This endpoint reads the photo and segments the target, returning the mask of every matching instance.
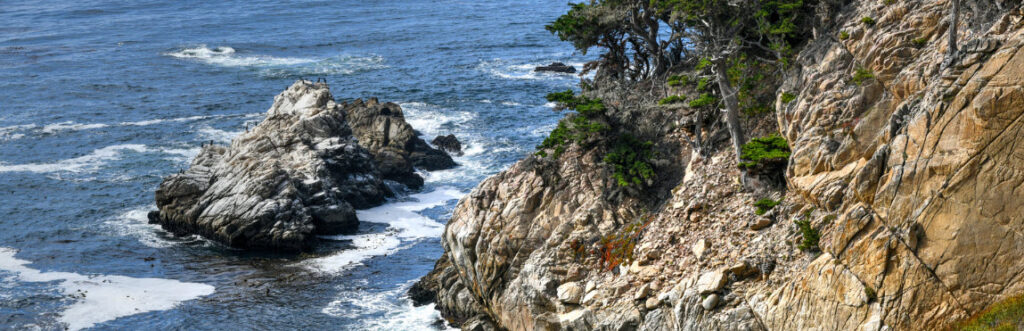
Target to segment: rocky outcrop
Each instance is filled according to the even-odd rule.
[[[739,172],[727,149],[705,155],[682,149],[672,163],[685,173],[679,178],[662,175],[658,180],[676,186],[669,194],[637,199],[609,199],[598,156],[571,147],[557,161],[531,156],[484,182],[460,202],[442,238],[446,260],[422,281],[438,283],[437,302],[445,316],[471,316],[510,330],[563,329],[738,330],[942,330],[998,301],[1024,292],[1023,204],[1019,198],[1024,176],[1017,147],[1024,121],[1024,11],[1016,1],[990,1],[966,11],[960,23],[960,55],[944,67],[949,1],[856,1],[818,13],[825,16],[813,40],[804,46],[780,91],[797,96],[791,102],[778,102],[775,123],[747,122],[754,136],[780,131],[793,150],[786,173],[787,189],[743,191],[736,182]],[[636,239],[625,264],[610,266],[600,252],[623,236]],[[793,220],[807,221],[821,235],[820,252],[800,250],[797,244],[803,237]],[[752,203],[765,197],[784,201],[764,216],[755,215]],[[658,145],[687,144],[679,134],[661,135]],[[622,106],[623,118],[646,118],[646,111]],[[871,17],[876,24],[863,24],[863,17]]]
[[[444,136],[438,136],[434,138],[430,143],[436,146],[440,149],[450,154],[459,155],[463,154],[461,142],[457,139],[455,135],[451,134]]]
[[[375,97],[365,101],[360,99],[344,106],[351,127],[360,144],[372,153],[384,178],[399,182],[413,188],[420,188],[423,184],[423,179],[415,173],[415,168],[431,171],[451,168],[457,166],[452,158],[444,152],[431,147],[422,139],[418,137],[418,133],[405,121],[402,109],[397,103],[387,103],[381,104]]]
[[[391,177],[418,178],[411,168],[397,169],[381,163],[353,134],[347,114],[376,113],[380,108],[375,103],[336,104],[326,83],[299,81],[276,97],[263,122],[233,140],[230,146],[205,145],[187,171],[169,176],[160,185],[155,195],[158,210],[150,213],[150,221],[178,234],[196,234],[239,248],[297,251],[311,248],[316,242],[316,236],[355,232],[359,224],[354,209],[379,205],[391,194],[380,169],[386,169]],[[368,122],[359,122],[361,132],[373,132]],[[381,149],[376,141],[368,140],[369,145]],[[413,132],[402,120],[405,130]]]
[[[535,68],[535,72],[547,72],[568,73],[576,73],[576,68],[572,66],[559,62],[554,62],[546,66],[539,66]]]

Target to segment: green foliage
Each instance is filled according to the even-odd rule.
[[[536,147],[540,150],[535,154],[544,157],[549,156],[545,150],[553,149],[553,157],[558,158],[571,143],[581,144],[596,135],[610,129],[605,123],[595,120],[602,115],[606,108],[600,99],[593,99],[583,96],[578,96],[571,90],[566,91],[551,93],[546,96],[546,100],[558,103],[560,108],[574,110],[579,114],[571,115],[559,122],[557,126],[541,144]]]
[[[921,38],[917,38],[912,40],[912,42],[916,48],[917,47],[920,48],[926,46],[928,42],[928,38],[922,37]]]
[[[668,76],[667,83],[668,85],[674,87],[684,86],[688,84],[689,84],[690,77],[686,75],[673,75],[669,77]]]
[[[654,154],[652,148],[654,144],[650,141],[644,141],[642,142],[630,135],[626,134],[619,137],[614,145],[604,158],[604,162],[612,166],[614,171],[612,175],[620,187],[637,186],[645,186],[647,182],[655,177],[654,169],[651,160]]]
[[[864,82],[871,79],[875,79],[875,76],[871,70],[863,68],[857,68],[853,76],[852,80],[855,84],[859,86]]]
[[[772,107],[765,105],[756,105],[752,106],[743,108],[742,113],[749,117],[753,117],[762,115],[774,112],[774,110]]]
[[[685,101],[687,97],[678,95],[673,95],[659,100],[658,104],[660,105],[664,105],[676,103],[681,103]]]
[[[887,5],[891,5],[895,3],[895,0],[884,0],[883,3],[883,4],[889,6]]]
[[[869,286],[865,285],[864,291],[869,303],[877,300],[877,294],[875,290]]]
[[[798,247],[801,251],[815,251],[819,250],[819,246],[820,234],[818,230],[814,228],[811,224],[809,215],[805,215],[803,219],[794,220],[801,233],[802,239]]]
[[[694,99],[689,102],[689,106],[692,108],[702,108],[716,105],[718,103],[718,99],[709,93],[702,93],[698,98]]]
[[[876,24],[876,22],[873,18],[865,16],[861,20],[862,23],[866,25],[872,26]]]
[[[710,78],[706,77],[702,77],[698,82],[696,88],[697,91],[702,91],[700,92],[706,91],[710,84]]]
[[[781,203],[781,201],[765,198],[759,200],[753,204],[755,208],[756,206],[755,214],[759,215],[763,215]]]
[[[1017,295],[994,304],[967,320],[961,323],[956,330],[967,331],[998,330],[1018,330],[1018,326],[1024,325],[1024,295]]]
[[[839,39],[842,40],[846,40],[850,38],[850,36],[849,32],[845,31],[841,31],[839,35]]]
[[[783,104],[787,104],[795,100],[797,96],[794,94],[786,92],[784,92],[781,96],[781,101]]]
[[[787,140],[776,134],[770,136],[754,138],[749,142],[742,146],[741,155],[741,159],[746,160],[738,164],[741,169],[750,169],[767,166],[772,164],[785,163],[790,155],[791,152]]]
[[[565,14],[559,17],[553,22],[545,26],[546,30],[556,35],[563,41],[570,41],[575,48],[585,54],[591,48],[608,42],[607,38],[609,33],[613,33],[618,27],[614,19],[615,13],[600,10],[599,5],[595,4],[578,3],[572,4],[570,10]]]

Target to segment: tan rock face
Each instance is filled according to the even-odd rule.
[[[748,205],[764,195],[739,191],[733,185],[737,173],[726,152],[679,163],[678,187],[653,210],[602,199],[605,178],[593,169],[595,155],[570,155],[556,163],[530,158],[485,181],[459,205],[443,239],[453,273],[479,306],[473,311],[512,331],[538,328],[695,330],[699,329],[796,330],[941,330],[1001,299],[1024,292],[1024,192],[1024,141],[1024,83],[1024,13],[1016,2],[995,1],[988,5],[969,4],[959,24],[961,53],[949,67],[943,67],[949,1],[907,0],[886,4],[880,1],[849,1],[801,52],[782,91],[799,95],[792,103],[776,105],[777,127],[794,149],[787,171],[788,187],[772,221],[750,229],[758,220]],[[633,254],[642,260],[608,271],[588,252],[601,236],[617,233],[641,214],[651,220]],[[821,232],[820,252],[802,252],[795,248],[802,236],[791,221],[806,218]],[[569,281],[585,284],[578,304],[558,299],[569,291],[558,286]],[[857,70],[871,72],[875,77],[856,84],[852,79]],[[718,300],[705,310],[704,303],[712,292]],[[875,25],[861,24],[861,17],[874,17]],[[833,38],[841,31],[849,32],[849,39]],[[456,301],[440,298],[442,309]]]

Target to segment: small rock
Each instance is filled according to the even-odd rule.
[[[567,65],[563,63],[559,62],[554,62],[549,65],[545,66],[539,66],[535,68],[535,72],[549,72],[570,73],[575,73],[576,71],[575,67]]]
[[[649,297],[645,302],[645,308],[649,310],[653,309],[659,306],[662,302],[659,298],[655,297]]]
[[[574,304],[579,304],[583,296],[583,289],[578,282],[571,282],[560,285],[557,289],[557,296],[559,300],[565,303]]]
[[[641,286],[634,296],[634,300],[639,300],[648,297],[652,294],[653,291],[650,285],[651,284],[643,284],[645,285]]]
[[[761,217],[756,220],[752,223],[750,225],[750,229],[755,231],[763,229],[768,227],[773,224],[773,220],[769,218],[765,217]]]
[[[586,283],[584,291],[588,293],[592,291],[596,288],[596,282],[592,280]]]
[[[434,146],[436,146],[440,149],[450,154],[459,155],[459,156],[463,155],[462,146],[461,142],[452,134],[444,136],[438,136],[434,138],[431,142]]]
[[[753,267],[750,263],[745,261],[738,263],[729,268],[730,272],[740,278],[743,278],[757,273],[757,269]]]
[[[719,301],[719,296],[716,294],[711,294],[705,298],[702,303],[702,308],[703,306],[704,310],[709,311],[713,309],[718,305]]]
[[[710,243],[703,239],[701,239],[696,243],[692,246],[692,250],[695,255],[698,259],[703,259],[704,256],[707,249],[710,248]]]
[[[704,273],[699,278],[696,284],[697,289],[701,295],[715,292],[723,288],[727,283],[728,279],[725,272],[722,270],[717,270]]]

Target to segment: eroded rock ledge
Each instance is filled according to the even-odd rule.
[[[456,165],[447,155],[426,145],[403,119],[400,107],[394,104],[379,105],[376,100],[339,104],[335,102],[326,83],[298,81],[276,97],[263,122],[233,140],[229,146],[205,145],[188,170],[165,178],[155,193],[158,210],[150,213],[149,220],[176,234],[196,234],[238,248],[296,251],[310,249],[316,242],[316,236],[356,232],[358,225],[355,209],[379,205],[393,194],[384,180],[391,179],[415,188],[422,186],[422,179],[414,171],[413,166],[422,164],[425,157],[436,161],[432,170]]]

